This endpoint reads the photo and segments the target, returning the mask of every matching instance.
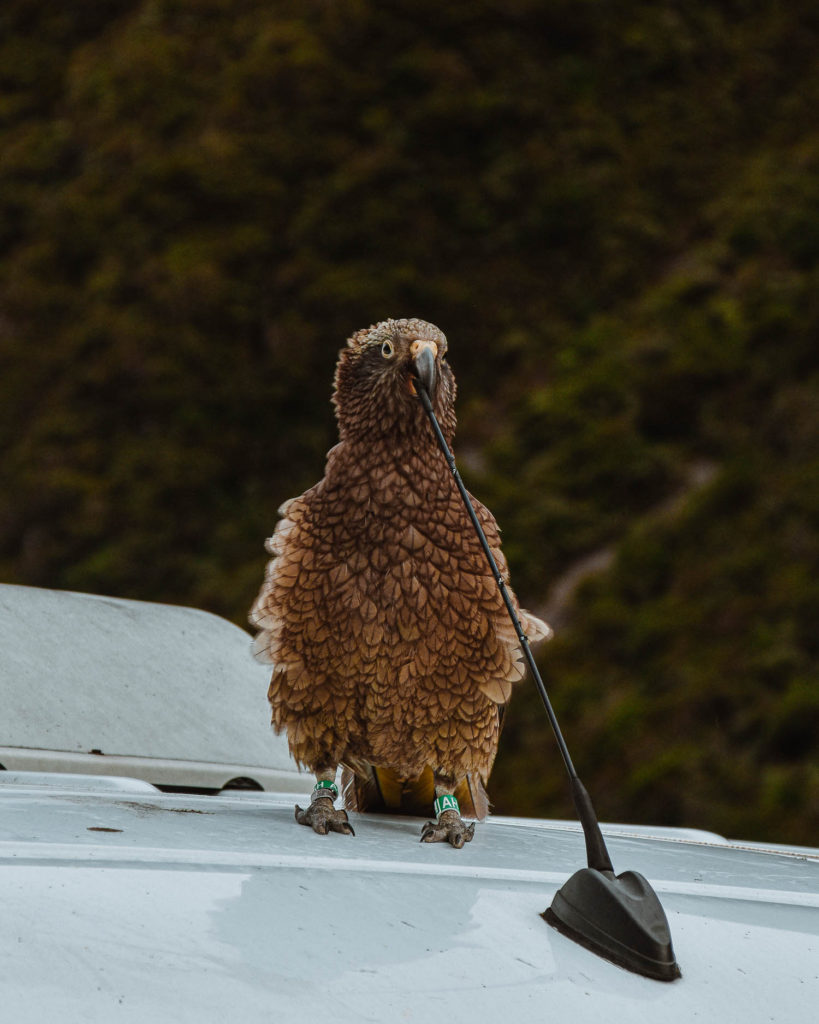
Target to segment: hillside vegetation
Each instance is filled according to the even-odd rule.
[[[540,662],[578,766],[603,818],[698,826],[751,838],[819,844],[819,66],[819,8],[813,3],[480,0],[457,4],[232,0],[106,0],[80,9],[6,0],[0,16],[0,571],[3,580],[198,605],[243,622],[261,575],[276,506],[318,479],[335,434],[328,398],[336,351],[353,330],[388,316],[423,316],[447,332],[460,390],[458,447],[467,483],[500,519],[517,591],[529,607],[543,607],[555,582],[584,556],[608,548],[610,568],[582,582]],[[491,790],[498,812],[570,814],[564,777],[534,689],[522,683],[510,708]],[[693,466],[710,472],[690,488]]]

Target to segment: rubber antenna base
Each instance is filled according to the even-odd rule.
[[[585,947],[621,967],[655,980],[672,981],[682,976],[674,955],[667,919],[657,896],[646,879],[637,872],[627,871],[616,877],[613,872],[584,868],[574,873],[555,895],[551,907],[541,915],[554,928]]]

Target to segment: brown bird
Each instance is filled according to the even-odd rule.
[[[458,848],[473,838],[474,822],[467,827],[459,812],[483,819],[489,809],[485,789],[498,746],[501,710],[524,669],[515,632],[478,539],[417,396],[416,380],[423,382],[450,447],[455,431],[455,380],[447,359],[447,339],[437,327],[418,319],[386,320],[354,334],[338,357],[333,398],[341,440],[328,454],[325,477],[301,496],[287,501],[278,512],[282,518],[265,546],[272,557],[249,621],[260,630],[253,645],[256,656],[274,666],[268,694],[276,733],[286,729],[293,758],[314,772],[317,780],[309,808],[296,808],[297,821],[324,835],[328,830],[353,833],[345,810],[334,809],[336,770],[341,765],[346,808],[438,814],[423,827],[422,842],[447,841]],[[490,512],[473,497],[472,503],[505,581],[509,578],[496,523]],[[548,625],[520,610],[522,626],[532,641],[550,636]]]

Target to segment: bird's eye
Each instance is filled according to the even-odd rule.
[[[385,358],[391,358],[394,352],[394,347],[391,341],[388,340],[383,342],[381,349],[382,356]]]

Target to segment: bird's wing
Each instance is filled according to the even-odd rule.
[[[487,587],[494,590],[493,599],[498,609],[494,616],[495,632],[498,645],[497,659],[499,671],[479,684],[481,690],[491,699],[501,705],[510,699],[512,684],[524,676],[525,671],[519,639],[500,595],[499,588],[492,577],[488,577]],[[517,597],[511,589],[508,564],[501,547],[500,530],[492,513],[471,494],[470,499],[479,522],[485,534],[494,559],[510,594],[511,600],[525,635],[531,643],[552,637],[552,631],[547,623],[520,607]]]
[[[286,729],[291,753],[302,764],[336,763],[354,724],[355,705],[351,695],[357,683],[362,643],[361,608],[351,608],[352,598],[345,598],[345,585],[350,575],[350,565],[334,557],[333,542],[340,527],[326,511],[326,490],[323,480],[303,495],[285,503],[279,511],[282,517],[266,546],[272,557],[266,568],[264,583],[250,613],[250,622],[259,629],[252,648],[257,659],[274,666],[268,694],[275,730]],[[338,628],[343,616],[361,626],[361,630],[344,632]]]
[[[298,544],[297,527],[304,502],[303,496],[286,501],[279,510],[280,519],[271,537],[266,540],[265,548],[271,557],[266,566],[264,581],[249,614],[249,622],[259,630],[253,645],[254,656],[260,661],[272,664],[279,663],[281,633],[284,626],[283,595],[295,585],[299,577],[303,558],[302,545]]]

